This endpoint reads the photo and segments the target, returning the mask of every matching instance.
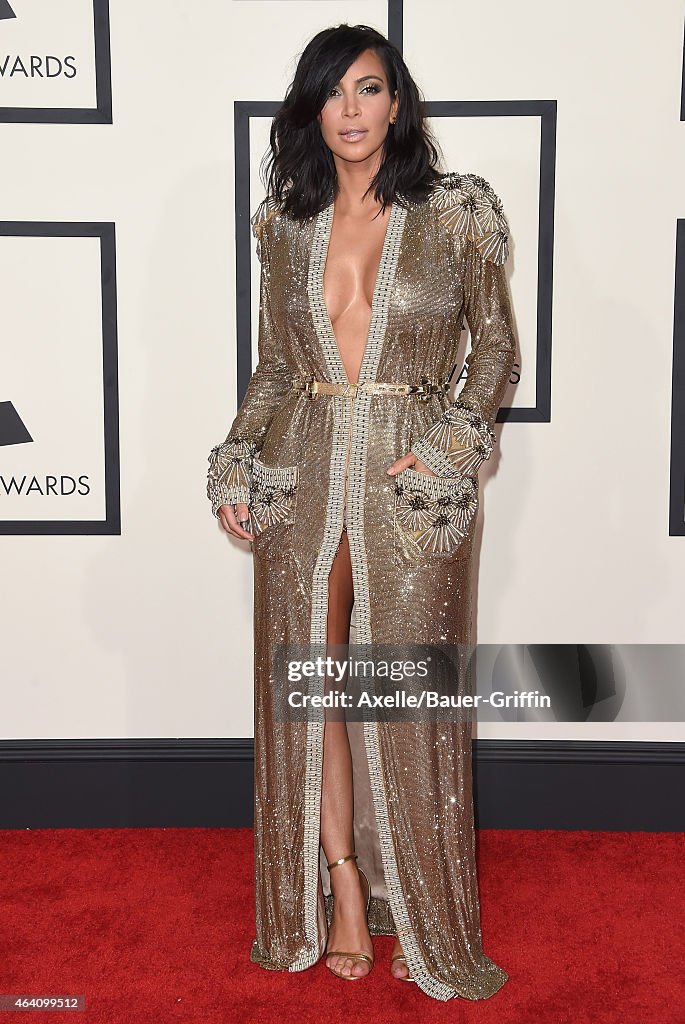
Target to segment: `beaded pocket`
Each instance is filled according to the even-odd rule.
[[[299,476],[299,467],[295,465],[283,467],[268,466],[255,456],[252,463],[252,481],[249,506],[250,517],[254,535],[258,536],[271,526],[278,524],[291,524],[295,521]]]
[[[448,477],[428,474],[409,467],[396,474],[394,486],[394,524],[396,541],[406,541],[409,550],[419,554],[446,556],[456,553],[473,530],[478,507],[478,480],[468,476]]]

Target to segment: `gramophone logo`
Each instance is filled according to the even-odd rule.
[[[60,498],[78,499],[78,496],[89,496],[92,492],[92,482],[88,474],[54,473],[35,468],[43,463],[39,453],[35,458],[26,457],[10,458],[9,446],[20,446],[32,444],[34,440],[12,401],[2,401],[0,405],[0,510],[9,512],[2,518],[16,523],[25,503],[29,503],[26,510],[27,520],[35,511],[37,506],[30,503],[38,501],[59,502]],[[51,515],[57,518],[61,511],[60,505],[52,505]],[[71,503],[68,516],[76,516],[75,507]],[[46,442],[50,447],[50,437]],[[34,463],[34,469],[28,468]]]
[[[42,54],[34,53],[9,52],[0,50],[0,79],[4,81],[17,78],[23,81],[31,79],[52,79],[63,75],[68,78],[74,78],[77,72],[73,55],[60,56],[55,53],[46,53]],[[0,0],[0,21],[7,21],[18,17],[10,5],[9,0]]]
[[[0,402],[0,446],[19,444],[33,441],[33,439],[30,434],[16,409],[11,401]]]
[[[0,121],[12,123],[112,123],[109,15],[108,0],[50,0],[50,18],[46,25],[45,5],[34,0],[0,0]]]
[[[102,445],[97,443],[98,424],[87,415],[81,418],[76,438],[67,421],[60,422],[64,405],[60,400],[52,408],[50,388],[36,402],[37,429],[32,434],[13,400],[0,401],[0,533],[20,534],[57,533],[120,533],[118,503],[111,500],[118,492],[118,466],[116,458],[110,459],[108,467],[102,466]],[[82,381],[79,386],[88,388],[88,381]]]

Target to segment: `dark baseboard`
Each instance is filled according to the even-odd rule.
[[[253,822],[253,739],[95,740],[0,740],[0,828],[251,827]],[[685,766],[685,744],[665,743],[481,740],[474,741],[474,787],[477,823],[480,828],[654,831],[682,831],[685,823],[682,800]]]
[[[685,744],[661,742],[551,741],[476,740],[474,746],[474,787],[477,821],[480,828],[556,829],[626,831],[684,831],[685,819],[682,797],[685,769]]]

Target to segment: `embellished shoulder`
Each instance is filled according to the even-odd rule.
[[[483,257],[493,263],[500,265],[506,262],[509,251],[509,229],[501,201],[485,178],[472,173],[448,172],[436,181],[428,200],[435,207],[439,220],[449,229],[472,240]]]
[[[261,261],[261,244],[267,224],[280,214],[281,210],[280,204],[271,196],[267,195],[260,203],[255,212],[250,219],[251,228],[254,236],[257,240],[257,254]]]

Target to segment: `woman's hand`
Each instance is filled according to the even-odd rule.
[[[424,463],[410,451],[408,454],[395,460],[386,471],[389,474],[394,475],[400,471],[405,469],[411,467],[420,472],[426,473],[428,475],[437,475]]]
[[[230,534],[240,539],[254,540],[254,535],[244,530],[239,524],[239,520],[249,520],[249,513],[248,506],[244,503],[237,503],[235,506],[230,504],[222,504],[218,510],[218,518],[223,528]]]

